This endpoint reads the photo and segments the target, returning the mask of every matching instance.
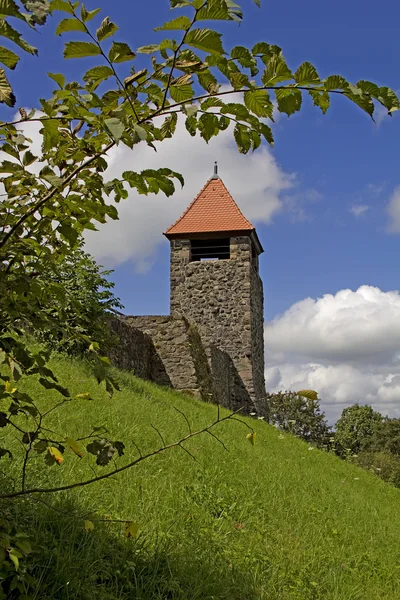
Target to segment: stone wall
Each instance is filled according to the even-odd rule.
[[[111,362],[116,366],[121,369],[132,372],[138,377],[148,380],[153,380],[152,374],[156,352],[151,338],[138,329],[131,328],[122,318],[113,317],[108,319],[109,326],[112,332],[117,335],[119,339],[119,343],[108,351],[108,356]]]
[[[252,402],[248,392],[231,358],[226,352],[215,346],[211,346],[211,367],[213,379],[213,402],[225,407],[233,411],[243,409],[243,414],[252,412]]]
[[[266,411],[263,366],[261,372],[259,366],[263,360],[263,345],[262,341],[263,327],[263,298],[261,281],[253,265],[252,244],[249,236],[230,238],[230,260],[190,261],[190,241],[182,239],[171,241],[171,314],[183,315],[197,326],[209,360],[211,362],[211,347],[215,346],[226,353],[231,359],[236,370],[248,393],[248,401],[256,412],[264,415]]]
[[[251,326],[252,338],[252,364],[254,392],[256,400],[258,412],[265,417],[267,417],[267,407],[264,368],[265,370],[264,347],[264,301],[262,280],[254,267],[252,266],[250,276],[251,285],[250,290],[252,322]]]
[[[206,351],[197,328],[194,324],[190,324],[184,319],[154,316],[136,317],[123,316],[116,318],[109,318],[110,329],[119,337],[120,343],[108,353],[113,365],[133,373],[138,377],[188,393],[232,410],[244,409],[244,413],[252,412],[253,405],[245,385],[238,373],[233,361],[227,353],[213,345],[209,348],[210,362],[207,356]]]
[[[198,389],[195,366],[191,354],[188,336],[188,326],[184,319],[177,319],[167,316],[126,316],[123,321],[134,329],[138,330],[150,337],[163,369],[168,375],[169,385],[180,390],[197,391]],[[151,378],[155,381],[157,377],[157,373],[153,373]]]

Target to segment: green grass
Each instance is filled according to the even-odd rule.
[[[248,430],[238,422],[227,422],[216,427],[229,452],[207,434],[189,441],[187,448],[198,458],[198,463],[178,448],[148,460],[115,477],[84,488],[43,498],[55,508],[50,508],[32,499],[15,502],[20,528],[28,531],[42,550],[30,559],[40,583],[32,598],[51,600],[111,600],[115,599],[166,600],[371,600],[400,598],[400,490],[392,488],[373,475],[317,449],[310,450],[307,444],[259,421],[247,421],[256,428],[257,441],[254,447],[246,439]],[[63,434],[77,437],[88,432],[91,425],[107,425],[111,437],[125,441],[127,450],[121,462],[137,454],[133,441],[144,451],[160,446],[160,441],[151,424],[159,428],[168,444],[187,434],[186,424],[174,407],[184,411],[195,430],[215,420],[217,408],[119,372],[122,388],[111,400],[97,385],[86,363],[58,358],[52,364],[62,383],[76,393],[91,391],[95,401],[76,401],[59,409],[50,426]],[[28,485],[57,484],[93,476],[87,455],[81,460],[66,450],[64,465],[43,468],[43,456],[36,457],[30,465]],[[131,519],[139,525],[138,539],[125,539],[121,523],[96,523],[95,530],[87,534],[82,527],[83,518],[94,511],[100,516],[110,515],[115,519]],[[28,390],[45,404],[58,396],[31,382]]]

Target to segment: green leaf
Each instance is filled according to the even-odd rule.
[[[294,77],[292,73],[284,60],[275,56],[268,61],[267,67],[264,72],[261,78],[264,85],[266,86],[270,85],[273,86],[281,82],[290,80]]]
[[[320,79],[316,70],[314,66],[309,62],[302,63],[294,74],[294,78],[298,85],[312,85],[320,83]]]
[[[25,20],[24,16],[21,14],[14,0],[0,0],[0,18],[4,17],[9,16],[21,19],[21,20]]]
[[[90,82],[94,85],[92,89],[96,89],[100,83],[104,81],[110,77],[114,74],[111,68],[105,65],[100,65],[102,66],[97,66],[92,68],[87,71],[83,77],[83,81]]]
[[[201,136],[207,142],[214,136],[218,135],[219,131],[219,120],[217,115],[212,113],[207,113],[201,115],[198,122],[199,124],[199,128]]]
[[[266,140],[272,147],[274,143],[274,141],[273,134],[271,128],[267,125],[263,123],[259,123],[259,128],[260,132]]]
[[[56,82],[62,90],[64,88],[66,79],[64,75],[60,73],[55,73],[55,74],[48,72],[48,76]]]
[[[347,90],[349,86],[349,83],[342,76],[338,75],[332,75],[323,80],[323,85],[326,90],[334,90],[338,89],[343,90]]]
[[[60,177],[54,174],[45,174],[41,176],[43,177],[42,178],[49,182],[52,186],[59,188],[61,188],[63,183],[63,179]]]
[[[92,20],[101,10],[100,8],[95,9],[91,11],[87,11],[87,10],[83,3],[82,2],[81,9],[81,19],[85,22]]]
[[[165,23],[161,26],[154,29],[154,31],[171,30],[188,30],[191,24],[191,20],[185,16],[181,16],[177,18]]]
[[[234,130],[234,136],[239,152],[245,154],[250,150],[251,146],[251,139],[250,134],[248,128],[238,124],[236,124]]]
[[[133,127],[140,140],[144,141],[145,140],[146,140],[148,136],[147,132],[145,128],[139,125],[135,124]]]
[[[69,447],[79,458],[83,457],[85,453],[84,452],[75,439],[68,437],[66,439],[66,443]]]
[[[186,6],[190,6],[192,5],[192,1],[190,0],[170,0],[171,9],[184,7]]]
[[[83,58],[91,56],[96,56],[101,54],[101,50],[96,44],[89,42],[67,42],[63,54],[65,59],[79,58]]]
[[[183,113],[184,111],[187,116],[194,116],[197,114],[198,110],[198,106],[193,104],[189,104],[182,106]],[[201,108],[204,110],[206,110],[206,108],[204,108],[204,103],[202,103]],[[216,106],[221,106],[219,105],[213,105]]]
[[[10,50],[4,47],[0,46],[0,62],[6,66],[7,67],[13,70],[16,66],[19,60],[19,56]]]
[[[160,49],[160,45],[154,44],[149,45],[143,46],[137,49],[138,54],[139,53],[150,54],[156,52]]]
[[[252,69],[254,75],[258,70],[256,69],[257,65],[256,59],[253,57],[248,49],[242,46],[237,46],[232,49],[231,53],[231,57],[237,60],[243,67]]]
[[[75,399],[91,400],[92,398],[90,392],[84,392],[86,393],[81,393],[76,395]]]
[[[275,92],[279,111],[285,113],[289,116],[296,112],[300,110],[302,102],[302,95],[300,90],[296,89],[290,89],[277,89]]]
[[[374,104],[372,99],[369,95],[354,93],[350,91],[343,94],[361,108],[373,119],[374,108]],[[350,88],[353,86],[349,86]]]
[[[253,446],[255,445],[256,437],[256,432],[251,432],[253,433],[250,433],[246,436],[249,441]]]
[[[64,459],[61,452],[55,447],[51,447],[47,448],[49,460],[49,464],[53,464],[54,462],[60,465],[64,462]]]
[[[113,117],[110,118],[106,119],[105,119],[104,123],[115,141],[117,142],[121,139],[125,129],[125,127],[121,120],[117,118]]]
[[[221,34],[215,31],[207,29],[193,29],[186,35],[185,42],[188,45],[212,54],[216,55],[220,55],[225,54],[222,44],[221,39]]]
[[[143,176],[137,172],[129,171],[124,171],[122,175],[123,180],[127,181],[131,188],[136,188],[139,194],[147,195],[148,191],[146,183]]]
[[[8,554],[8,555],[10,559],[14,565],[16,571],[20,570],[19,569],[19,559],[17,555],[16,554],[14,549],[11,549]]]
[[[326,113],[330,105],[330,96],[328,92],[327,91],[323,91],[309,90],[309,93],[313,100],[314,105],[319,107],[323,113],[324,114]]]
[[[250,114],[247,108],[243,104],[237,103],[227,103],[222,106],[220,112],[222,114],[231,114],[241,120],[246,120],[249,118]]]
[[[136,523],[132,522],[127,522],[125,523],[124,532],[126,537],[129,538],[136,538],[138,533],[138,526]]]
[[[172,99],[176,102],[183,102],[189,100],[193,97],[194,93],[191,85],[187,84],[186,85],[174,86],[170,86],[169,91]]]
[[[247,108],[256,115],[264,118],[268,117],[272,117],[273,111],[273,105],[270,99],[269,93],[265,90],[256,90],[252,91],[248,91],[244,92],[244,103]]]
[[[42,119],[43,128],[39,132],[43,134],[43,149],[45,153],[50,150],[54,147],[58,145],[60,137],[59,130],[58,128],[59,124],[57,120],[53,119]]]
[[[28,150],[24,153],[23,160],[23,164],[25,167],[28,166],[37,160],[38,158],[37,156],[33,155],[31,151],[29,150]]]
[[[72,6],[67,2],[63,0],[52,0],[50,4],[50,10],[53,11],[59,11],[66,12],[70,14],[74,14],[74,10]]]
[[[37,55],[37,49],[32,46],[25,41],[20,34],[3,19],[0,19],[0,36],[6,37],[9,40],[13,42],[25,51],[33,55]]]
[[[198,80],[200,85],[208,92],[212,94],[217,92],[219,87],[217,80],[214,74],[207,70],[197,73]]]
[[[97,29],[96,34],[97,38],[99,42],[102,41],[115,34],[115,32],[119,29],[117,25],[112,22],[111,22],[109,17],[106,17],[102,22],[99,28]]]
[[[167,137],[170,139],[175,132],[177,123],[177,113],[171,113],[165,120],[160,129],[162,134],[163,139]]]
[[[301,390],[296,392],[296,395],[299,396],[312,400],[318,400],[318,394],[316,391],[312,390]]]
[[[400,106],[400,102],[399,99],[393,90],[387,87],[379,87],[379,94],[376,99],[388,110],[389,116],[394,111],[399,110]]]
[[[110,50],[108,56],[109,60],[114,63],[119,63],[127,61],[134,59],[136,55],[126,43],[117,42],[113,42]]]
[[[205,6],[199,10],[196,16],[196,21],[205,20],[230,20],[233,18],[229,12],[227,2],[224,0],[209,0]]]
[[[15,95],[13,94],[12,89],[5,74],[4,69],[0,68],[0,103],[5,103],[7,106],[12,107],[15,105],[16,101]]]
[[[254,45],[252,49],[252,54],[255,55],[271,55],[271,45],[265,42],[259,42]]]
[[[124,79],[124,85],[127,86],[140,79],[146,77],[147,73],[148,73],[147,69],[141,69],[141,70],[129,76]]]
[[[94,523],[90,520],[85,520],[84,523],[84,530],[88,533],[94,530]]]
[[[69,18],[67,19],[63,19],[58,25],[55,32],[56,36],[66,32],[75,31],[85,32],[86,30],[85,25],[75,18]]]

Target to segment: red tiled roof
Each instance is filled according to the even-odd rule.
[[[211,178],[179,219],[170,227],[165,232],[166,236],[178,234],[207,233],[211,233],[227,231],[231,232],[236,231],[253,231],[254,227],[243,215],[224,184],[220,178]]]

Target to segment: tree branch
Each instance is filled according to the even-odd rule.
[[[210,433],[210,430],[218,424],[230,420],[235,420],[242,423],[253,431],[245,422],[234,416],[242,410],[242,408],[227,415],[227,416],[215,421],[210,425],[187,435],[178,441],[162,447],[147,454],[143,455],[127,464],[112,471],[85,481],[51,488],[35,488],[2,494],[0,494],[0,499],[9,499],[39,493],[51,493],[79,488],[83,487],[102,480],[106,479],[133,467],[147,459],[162,453],[170,449],[178,447],[182,448],[182,444],[191,438],[196,437],[204,433]]]

